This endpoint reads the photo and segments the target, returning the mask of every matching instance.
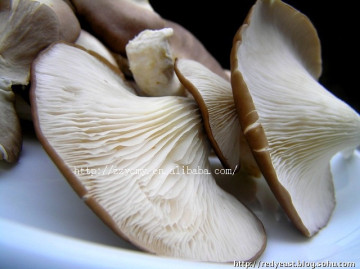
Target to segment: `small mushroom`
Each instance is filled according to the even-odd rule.
[[[160,30],[144,30],[127,44],[126,49],[126,54],[128,59],[131,72],[136,83],[143,93],[149,96],[163,96],[176,95],[180,96],[185,95],[185,90],[174,72],[174,62],[175,60],[169,43],[169,39],[173,34],[173,30],[170,28],[165,28]]]
[[[209,151],[206,136],[202,130],[201,116],[193,99],[175,96],[155,97],[142,97],[135,95],[124,80],[122,74],[99,57],[95,57],[75,46],[58,43],[41,54],[34,63],[32,71],[32,79],[31,98],[36,132],[43,146],[76,191],[93,210],[117,233],[144,250],[161,255],[203,261],[227,262],[235,260],[245,260],[256,259],[264,250],[266,242],[265,232],[261,223],[249,210],[233,197],[218,187],[212,175],[208,159]]]
[[[15,162],[18,158],[21,148],[21,131],[20,124],[15,111],[14,104],[15,99],[12,90],[12,85],[27,85],[29,81],[29,77],[30,65],[39,52],[51,43],[58,40],[74,41],[77,37],[80,31],[80,26],[74,14],[68,5],[64,2],[60,0],[35,1],[19,0],[5,0],[0,3],[0,96],[0,131],[0,160],[4,160],[8,162]]]
[[[225,168],[230,168],[235,171],[240,169],[254,176],[260,176],[261,174],[254,159],[241,129],[234,101],[230,82],[217,75],[201,64],[195,61],[186,59],[177,59],[175,66],[175,71],[180,81],[193,96],[200,108],[206,132],[213,147],[215,152],[218,156]]]
[[[329,163],[334,154],[345,149],[354,148],[360,144],[360,116],[345,103],[326,90],[317,80],[321,73],[320,43],[315,29],[307,17],[295,9],[279,0],[257,0],[246,20],[235,36],[231,58],[231,79],[235,101],[242,129],[263,174],[278,200],[290,218],[301,232],[307,236],[312,236],[327,224],[335,206],[334,188]]]

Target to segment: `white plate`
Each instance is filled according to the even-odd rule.
[[[46,154],[34,136],[27,134],[24,138],[23,151],[18,164],[11,166],[1,162],[0,167],[0,268],[142,268],[229,268],[234,264],[213,264],[194,262],[154,256],[140,251],[114,234],[108,227],[101,222],[74,192]],[[360,266],[360,177],[360,154],[357,150],[351,159],[345,159],[340,155],[336,155],[332,161],[332,169],[336,189],[337,205],[329,224],[318,234],[311,239],[304,238],[291,224],[280,209],[265,184],[260,187],[261,193],[255,206],[250,205],[263,222],[268,236],[268,243],[264,254],[258,259],[256,267],[267,266],[259,262],[353,262]]]

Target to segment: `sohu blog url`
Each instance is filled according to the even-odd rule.
[[[355,268],[357,263],[353,262],[333,262],[329,261],[317,262],[308,262],[304,261],[288,262],[277,262],[273,261],[269,262],[257,261],[252,262],[234,261],[234,267],[245,268],[276,268],[274,269],[281,268],[309,268],[313,269],[318,268]]]

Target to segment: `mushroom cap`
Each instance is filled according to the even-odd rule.
[[[58,40],[74,41],[77,37],[80,31],[80,25],[70,7],[64,2],[60,0],[44,0],[38,1],[15,0],[11,1],[1,1],[0,6],[0,93],[0,127],[1,131],[0,138],[0,147],[1,155],[0,160],[4,159],[9,162],[13,162],[17,160],[21,147],[21,135],[20,124],[14,106],[14,95],[11,91],[12,85],[28,85],[29,79],[30,65],[39,52],[51,43]]]
[[[114,231],[141,248],[156,254],[195,260],[212,261],[226,261],[254,259],[261,254],[265,247],[266,239],[262,224],[251,212],[236,199],[219,188],[211,174],[208,158],[209,150],[206,138],[202,130],[201,118],[196,103],[190,98],[171,96],[150,98],[137,96],[131,92],[122,75],[99,56],[94,57],[85,51],[73,45],[58,43],[42,53],[34,63],[32,73],[31,101],[36,132],[43,146],[78,194]]]
[[[97,37],[112,51],[118,53],[125,54],[125,48],[128,41],[134,38],[140,32],[147,29],[160,29],[165,27],[164,21],[157,13],[152,10],[151,6],[144,1],[119,0],[115,1],[111,0],[71,0],[80,19],[86,22],[89,28],[89,31]]]
[[[49,7],[55,14],[58,21],[58,26],[60,30],[59,32],[60,36],[58,40],[62,40],[72,42],[76,40],[80,33],[81,28],[78,20],[73,11],[71,4],[66,1],[68,0],[31,0],[40,3],[40,5],[45,5]],[[46,25],[45,23],[44,21],[44,25]]]
[[[13,0],[7,5],[1,6],[0,15],[0,56],[0,80],[6,79],[13,84],[20,84],[27,85],[29,78],[30,65],[39,52],[54,41],[63,40],[71,42],[76,40],[80,32],[80,25],[70,7],[64,2],[60,0],[37,1],[17,0]]]
[[[199,106],[203,119],[205,129],[215,152],[224,166],[235,171],[241,169],[255,176],[260,176],[259,170],[241,129],[234,101],[230,82],[224,79],[211,71],[203,65],[195,61],[186,59],[177,59],[175,66],[175,71],[180,81],[193,96]]]
[[[321,72],[320,45],[315,29],[307,17],[279,0],[257,0],[246,20],[235,36],[231,56],[232,85],[235,103],[237,108],[242,129],[263,174],[281,205],[299,230],[305,235],[312,236],[327,224],[335,205],[334,189],[329,161],[336,152],[350,148],[355,148],[360,142],[360,119],[358,114],[346,104],[327,91],[317,80]]]

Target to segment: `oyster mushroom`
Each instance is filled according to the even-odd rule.
[[[198,104],[203,118],[204,126],[215,152],[218,156],[224,167],[229,168],[235,171],[240,169],[254,176],[261,176],[260,172],[254,159],[241,129],[234,101],[230,82],[217,75],[201,64],[195,61],[186,59],[177,59],[175,66],[175,71],[179,79],[186,89],[191,93]]]
[[[0,124],[1,133],[0,136],[0,160],[4,160],[10,162],[15,162],[18,158],[21,147],[21,133],[20,124],[15,111],[14,104],[15,97],[12,91],[12,85],[27,85],[29,81],[29,73],[31,63],[38,53],[52,42],[59,40],[74,41],[77,37],[80,31],[80,26],[75,16],[69,6],[64,2],[60,0],[37,1],[17,0],[5,0],[0,3],[0,96],[0,115],[1,119]]]
[[[93,210],[117,233],[141,248],[156,254],[195,260],[220,262],[226,261],[255,259],[264,250],[266,239],[262,224],[250,211],[233,197],[219,188],[211,174],[208,159],[209,150],[206,138],[202,130],[201,118],[196,103],[190,98],[173,96],[157,97],[141,97],[134,94],[117,69],[111,68],[100,56],[95,57],[75,46],[58,43],[42,53],[34,63],[32,71],[32,80],[31,97],[35,126],[39,139],[48,153],[76,191]]]
[[[276,197],[290,218],[301,232],[307,236],[312,236],[328,223],[335,205],[334,187],[329,163],[334,154],[340,151],[355,147],[360,144],[360,117],[353,109],[326,90],[317,80],[321,73],[320,43],[315,29],[307,17],[295,9],[279,0],[258,0],[234,38],[231,60],[231,77],[233,92],[241,126],[262,172]]]

